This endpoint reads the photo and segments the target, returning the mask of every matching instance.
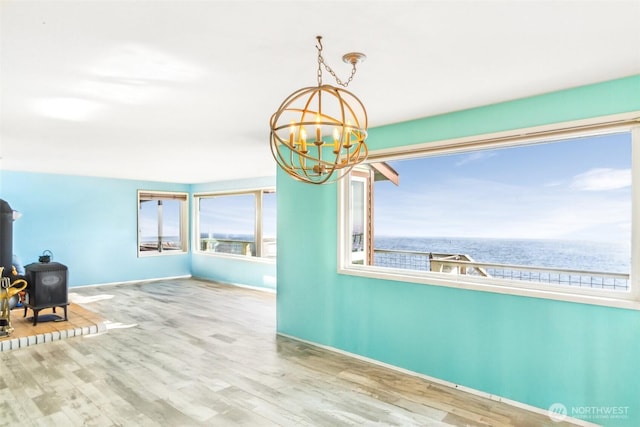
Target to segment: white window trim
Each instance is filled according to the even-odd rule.
[[[199,199],[205,197],[230,196],[247,194],[268,193],[276,193],[276,187],[262,187],[254,188],[233,190],[215,191],[201,192],[193,194],[193,204],[192,221],[193,225],[192,248],[193,253],[202,256],[217,258],[223,258],[268,264],[272,264],[276,263],[276,259],[259,256],[249,256],[236,254],[209,252],[201,250],[199,244],[200,240],[199,205]],[[262,244],[263,221],[262,210],[262,197],[256,197],[255,224],[256,246]]]
[[[367,219],[368,216],[366,210],[367,203],[369,202],[368,187],[369,180],[363,176],[351,176],[351,182],[355,181],[359,182],[363,184],[364,198],[363,216],[361,219],[363,226],[362,235],[362,244],[365,255],[367,253],[366,249],[369,244],[369,225]],[[353,209],[351,205],[352,201],[351,194],[349,194],[349,210]],[[351,191],[351,188],[348,190]],[[351,233],[348,234],[351,235]]]
[[[189,205],[189,195],[187,192],[167,191],[145,190],[137,190],[137,225],[138,229],[137,236],[137,256],[140,258],[146,257],[183,255],[189,252]],[[176,251],[140,251],[140,197],[144,194],[150,194],[170,198],[176,196],[184,200],[180,208],[180,227],[182,250]]]
[[[370,152],[369,159],[382,161],[391,157],[394,159],[415,157],[419,153],[432,154],[442,152],[452,153],[474,150],[490,146],[494,148],[554,140],[576,136],[591,136],[620,131],[630,131],[632,139],[632,214],[630,290],[626,292],[578,288],[567,290],[556,286],[517,281],[468,276],[464,277],[434,272],[423,272],[408,270],[355,265],[349,263],[351,248],[351,234],[349,218],[350,191],[349,178],[338,181],[338,274],[349,275],[383,280],[396,281],[513,295],[640,310],[640,111],[628,113],[504,132],[495,133],[375,151]]]

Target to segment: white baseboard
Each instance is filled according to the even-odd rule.
[[[73,286],[68,289],[81,288],[91,287],[108,286],[121,285],[148,282],[152,282],[169,280],[184,279],[188,279],[192,277],[191,275],[184,275],[182,276],[176,276],[157,278],[145,279],[141,279],[128,281],[114,282],[95,284],[83,285]]]
[[[269,288],[242,284],[229,282],[225,282],[217,280],[195,276],[191,279],[207,282],[228,286],[232,286],[254,290],[261,291],[274,294],[277,293],[276,289]]]

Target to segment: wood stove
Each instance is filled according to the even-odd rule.
[[[56,315],[47,317],[48,320],[68,320],[67,314],[68,298],[68,269],[66,266],[56,262],[48,263],[33,263],[25,266],[25,277],[28,284],[26,291],[24,309],[24,317],[26,317],[28,308],[33,309],[33,325],[37,325],[38,319],[39,311],[46,308],[53,308],[53,313],[58,306],[64,308],[64,319]]]

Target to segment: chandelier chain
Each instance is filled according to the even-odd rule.
[[[318,64],[317,77],[318,85],[321,86],[322,84],[322,66],[333,76],[337,84],[341,86],[346,88],[353,79],[356,72],[356,64],[354,61],[352,64],[352,68],[351,73],[349,77],[346,82],[343,82],[336,74],[329,65],[325,63],[321,52],[323,48],[322,46],[321,37],[318,36],[317,39],[320,46],[316,46],[318,50]]]

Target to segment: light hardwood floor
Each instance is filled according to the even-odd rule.
[[[275,335],[275,294],[195,280],[167,281],[74,289],[86,307],[107,319],[107,333],[66,339],[0,353],[0,425],[19,426],[216,426],[235,425],[258,426],[359,426],[363,425],[432,426],[560,426],[569,424],[552,422],[546,415],[532,413],[294,340]]]

